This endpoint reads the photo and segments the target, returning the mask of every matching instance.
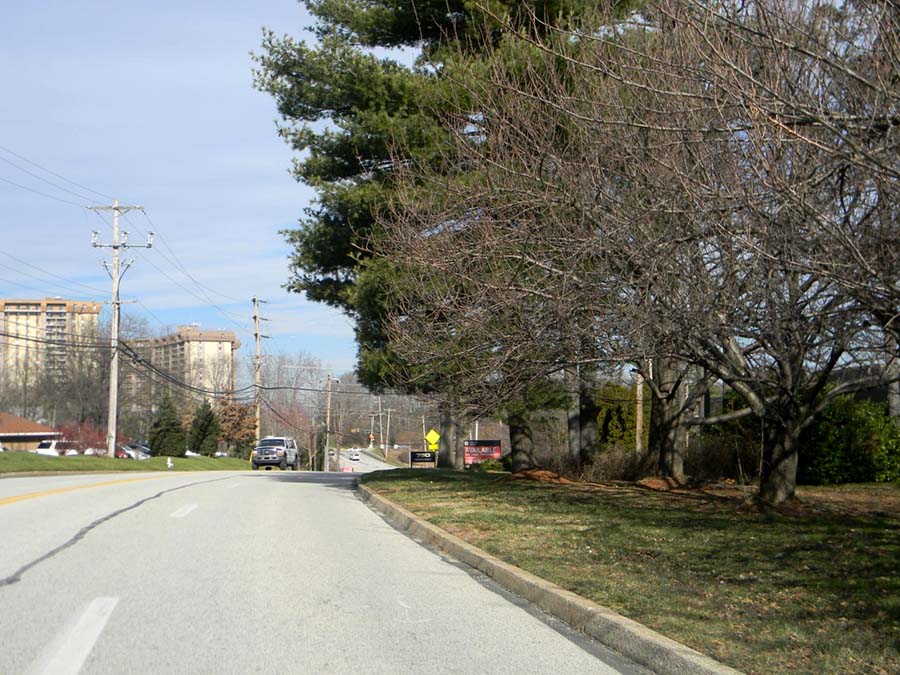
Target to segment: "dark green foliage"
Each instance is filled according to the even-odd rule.
[[[598,408],[598,445],[601,450],[620,445],[634,448],[636,429],[636,404],[634,387],[614,382],[606,382],[600,386],[595,395],[595,401]],[[644,447],[646,447],[649,428],[650,390],[645,384],[643,410],[644,418]]]
[[[397,169],[413,162],[435,163],[447,147],[454,130],[445,126],[448,101],[457,109],[465,109],[466,89],[443,74],[453,60],[474,62],[487,44],[495,45],[503,38],[505,22],[514,30],[543,31],[594,4],[579,0],[494,0],[482,6],[459,0],[303,0],[316,21],[317,44],[309,45],[267,32],[256,60],[255,87],[273,96],[283,121],[278,132],[299,154],[294,163],[294,177],[317,190],[316,203],[306,210],[296,229],[282,231],[292,249],[288,289],[345,311],[356,323],[359,348],[358,376],[369,387],[404,386],[396,375],[396,356],[389,351],[383,326],[384,298],[375,290],[389,270],[370,267],[365,271],[372,283],[359,293],[358,285],[371,248],[369,242],[380,217],[386,217],[394,190]],[[421,50],[416,65],[408,66],[370,51],[376,47],[411,47]],[[530,21],[532,10],[540,21]]]
[[[489,458],[489,459],[479,462],[471,464],[467,469],[474,471],[506,471],[508,470],[504,465],[502,461],[494,458]]]
[[[186,450],[186,435],[173,402],[170,397],[166,396],[161,401],[157,418],[153,422],[149,436],[150,447],[155,456],[161,456],[184,457]]]
[[[188,443],[191,450],[202,455],[210,456],[214,454],[217,449],[221,430],[219,419],[208,402],[204,401],[202,405],[198,407],[194,414],[189,432]]]
[[[868,400],[857,400],[850,396],[839,397],[827,407],[815,424],[802,435],[799,457],[798,482],[806,484],[827,484],[900,481],[900,425],[887,416],[883,405]]]

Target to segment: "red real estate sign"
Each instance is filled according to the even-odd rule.
[[[500,460],[501,456],[501,440],[464,440],[464,464],[467,466],[492,458]]]

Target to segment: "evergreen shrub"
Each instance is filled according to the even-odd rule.
[[[887,482],[900,480],[900,424],[888,416],[883,405],[872,401],[855,399],[851,396],[844,396],[836,399],[824,410],[820,417],[802,436],[799,455],[798,482],[804,484],[821,485],[846,483]]]
[[[507,471],[502,461],[494,458],[490,458],[486,460],[472,464],[468,467],[470,470],[477,471]]]

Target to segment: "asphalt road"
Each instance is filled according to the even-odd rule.
[[[430,552],[394,529],[357,499],[351,488],[355,475],[273,471],[243,472],[113,474],[0,479],[0,674],[31,673],[639,673],[644,672],[496,588],[463,566]]]

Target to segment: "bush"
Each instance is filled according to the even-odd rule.
[[[560,454],[548,460],[542,467],[573,480],[589,482],[612,481],[632,481],[637,479],[640,474],[639,470],[640,458],[636,454],[633,447],[621,444],[603,446],[593,457],[593,461],[589,463],[579,464],[575,462],[567,455]]]
[[[595,393],[595,403],[598,409],[597,428],[599,451],[611,450],[619,446],[634,446],[636,431],[636,409],[635,388],[621,383],[604,382]],[[649,387],[645,384],[643,388],[643,417],[644,421],[643,438],[643,445],[646,449],[649,438],[650,403],[651,397]]]
[[[493,458],[491,458],[480,462],[469,465],[468,469],[475,471],[509,471],[505,467],[503,461]]]
[[[813,485],[866,482],[887,482],[900,480],[900,425],[887,415],[883,406],[872,401],[856,400],[850,396],[836,398],[825,410],[815,424],[805,431],[802,437],[799,457],[798,482]]]

